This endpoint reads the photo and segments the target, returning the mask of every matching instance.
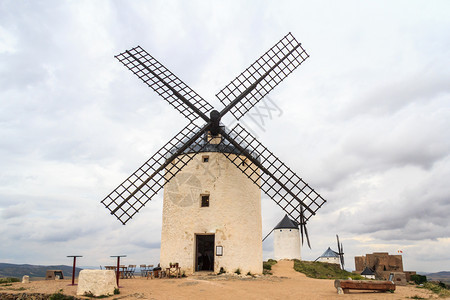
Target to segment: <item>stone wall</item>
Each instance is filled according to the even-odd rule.
[[[170,263],[178,262],[183,271],[187,274],[193,273],[195,269],[196,257],[196,235],[209,234],[215,234],[215,246],[223,246],[223,256],[214,256],[214,272],[218,273],[221,267],[228,272],[234,272],[238,267],[244,275],[248,272],[256,274],[262,273],[262,231],[261,208],[261,192],[259,187],[255,184],[221,153],[208,152],[198,154],[164,187],[164,196],[160,262],[162,268],[167,268]],[[209,195],[209,207],[201,207],[201,195]],[[209,158],[207,162],[203,162],[205,157]]]
[[[382,278],[387,280],[391,272],[403,272],[403,268],[402,255],[391,255],[387,252],[376,252],[363,256],[355,256],[355,266],[356,272],[361,273],[366,266],[372,269],[375,273],[378,278]]]

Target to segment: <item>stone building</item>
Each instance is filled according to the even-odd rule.
[[[179,263],[181,270],[187,274],[199,271],[208,271],[216,273],[222,268],[227,272],[234,272],[238,267],[243,274],[250,272],[254,274],[262,274],[262,231],[261,208],[261,190],[248,177],[211,144],[207,152],[198,153],[164,188],[163,214],[162,226],[160,263],[162,268],[168,267],[170,263]],[[249,162],[251,168],[257,168]]]
[[[390,280],[394,281],[397,285],[406,285],[407,282],[410,281],[410,276],[417,273],[414,271],[404,271],[403,266],[402,255],[389,255],[388,252],[376,252],[363,256],[355,256],[355,273],[361,274],[366,267],[370,268],[375,274],[375,278],[386,280]]]
[[[273,231],[274,231],[274,254],[275,260],[286,259],[301,259],[301,247],[300,238],[299,227],[298,223],[292,220],[286,215],[275,227]]]
[[[403,268],[402,255],[391,255],[387,252],[376,252],[363,256],[355,256],[355,268],[357,273],[361,273],[366,267],[370,268],[375,274],[376,277],[381,279],[388,280],[389,276],[391,272],[403,272]]]

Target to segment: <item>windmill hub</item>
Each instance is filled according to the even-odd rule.
[[[221,117],[220,113],[216,110],[212,110],[210,113],[210,118],[211,124],[209,129],[212,136],[216,136],[219,134],[220,130],[220,123]]]

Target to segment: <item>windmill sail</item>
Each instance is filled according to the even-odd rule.
[[[192,122],[202,115],[206,115],[213,107],[188,86],[184,82],[171,72],[152,56],[139,46],[136,47],[119,54],[115,57],[150,87],[168,102],[177,110]]]
[[[233,155],[229,153],[224,153],[224,155],[256,184],[288,214],[293,219],[300,223],[305,223],[326,201],[305,182],[299,177],[288,167],[239,124],[237,124],[231,131],[222,133],[226,140],[240,150],[240,155]],[[246,163],[246,160],[250,160],[253,164]]]
[[[159,150],[147,161],[121,184],[100,202],[124,224],[129,220],[169,181],[190,161],[191,161],[197,152],[202,150],[207,145],[200,142],[203,140],[192,137],[201,136],[202,130],[198,125],[190,123],[165,145]],[[186,155],[174,155],[181,146],[187,147]],[[192,139],[195,140],[189,144],[186,142]]]
[[[229,110],[238,120],[294,70],[309,56],[290,32],[216,95],[226,107],[220,112],[213,110],[208,118],[206,114],[212,110],[212,106],[202,98],[152,56],[139,46],[118,54],[116,58],[188,119],[190,123],[102,201],[106,208],[124,224],[134,216],[168,182],[199,153],[208,151],[221,152],[249,178],[256,184],[286,212],[290,217],[298,222],[303,233],[309,242],[306,224],[310,217],[325,203],[324,199],[239,124],[229,131],[220,126],[220,120]],[[220,144],[211,145],[204,137],[208,136],[208,132],[216,138],[218,133],[222,135]],[[201,117],[206,122],[202,128],[191,123]],[[247,159],[253,163],[247,164]]]
[[[249,87],[256,85],[240,102],[231,109],[231,113],[239,120],[245,114],[304,61],[310,57],[293,36],[289,33],[284,37],[250,66],[219,92],[216,96],[226,107],[231,103]]]

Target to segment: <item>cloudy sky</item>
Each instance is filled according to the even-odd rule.
[[[376,251],[403,252],[405,270],[430,271],[450,270],[450,1],[92,1],[14,1],[0,0],[0,262],[42,264],[71,264],[66,255],[81,254],[80,264],[86,266],[113,264],[110,255],[127,254],[124,264],[159,263],[162,192],[124,227],[99,203],[105,196],[187,124],[187,120],[117,61],[113,56],[139,44],[219,110],[222,106],[214,95],[288,32],[293,34],[311,56],[270,94],[271,115],[262,108],[250,112],[244,121],[265,145],[316,189],[328,202],[309,223],[312,250],[303,246],[303,259],[313,260],[329,246],[336,250],[335,234],[339,234],[344,245],[347,269],[354,269],[354,256]],[[263,234],[267,234],[285,214],[263,194]],[[265,259],[273,256],[273,241],[271,237],[263,243]]]

